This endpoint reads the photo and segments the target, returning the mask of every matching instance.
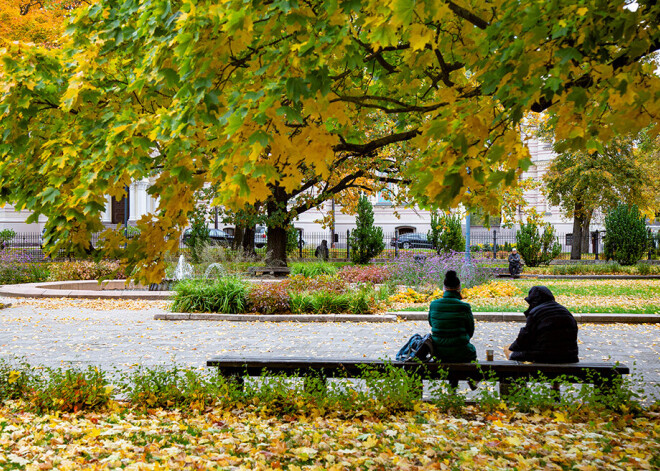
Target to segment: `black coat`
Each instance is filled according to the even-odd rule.
[[[563,306],[556,302],[554,297],[549,289],[543,286],[536,286],[531,288],[529,295],[525,300],[529,303],[529,307],[524,313],[526,317],[526,325],[521,329],[517,338],[509,348],[512,352],[510,360],[527,361],[543,363],[578,363],[577,324],[571,313]]]

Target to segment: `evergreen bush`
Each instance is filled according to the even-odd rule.
[[[350,238],[351,252],[350,254],[352,262],[358,264],[367,264],[370,260],[384,249],[383,234],[382,228],[374,226],[374,222],[373,209],[371,204],[365,196],[361,196],[357,206],[356,227],[351,233]]]
[[[640,213],[636,205],[628,206],[620,203],[616,208],[609,212],[605,219],[606,233],[604,247],[604,252],[607,260],[612,259],[625,266],[634,265],[640,260],[647,249],[648,241],[645,219]]]
[[[434,211],[431,214],[431,230],[428,234],[428,238],[439,253],[453,252],[460,252],[464,251],[465,245],[465,239],[462,233],[461,221],[459,217],[455,215],[440,214]]]
[[[561,253],[561,245],[556,241],[554,229],[550,224],[546,223],[539,224],[533,219],[528,219],[527,222],[522,224],[520,229],[516,233],[516,245],[518,250],[526,265],[530,267],[534,267],[540,265],[547,265]],[[543,234],[540,233],[539,227],[543,227]]]

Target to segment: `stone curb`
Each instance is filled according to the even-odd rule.
[[[621,313],[617,314],[601,313],[587,313],[581,314],[572,314],[578,323],[627,323],[631,324],[642,323],[660,323],[660,315],[648,314],[627,314]],[[495,322],[525,322],[525,317],[523,313],[507,312],[473,312],[474,319],[478,321]],[[402,311],[394,313],[391,312],[386,314],[397,314],[401,320],[408,320],[419,321],[428,319],[428,311],[408,312]]]
[[[225,314],[203,313],[164,313],[154,315],[154,320],[172,320],[176,321],[185,320],[230,321],[247,322],[370,322],[374,323],[387,322],[397,322],[397,316],[390,313],[383,315],[361,315],[339,314],[311,315],[306,314],[294,315],[269,315],[247,314]]]
[[[380,315],[359,315],[337,314],[315,315],[308,314],[294,315],[225,314],[205,313],[165,313],[153,315],[155,320],[168,320],[172,321],[193,320],[248,322],[368,322],[427,321],[428,313],[423,311],[415,312],[410,312],[390,312]],[[573,314],[578,323],[626,323],[630,324],[643,323],[660,323],[660,315],[646,314]],[[485,322],[525,322],[525,317],[522,313],[506,312],[478,312],[474,314],[475,320]]]

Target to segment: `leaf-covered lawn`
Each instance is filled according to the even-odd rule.
[[[660,464],[660,430],[657,413],[647,412],[642,417],[607,417],[582,423],[571,423],[560,412],[549,412],[545,415],[516,413],[508,411],[483,412],[469,406],[461,418],[442,414],[432,404],[422,404],[415,412],[398,414],[383,420],[367,416],[350,419],[316,416],[276,416],[257,413],[246,408],[230,410],[212,409],[201,415],[185,416],[178,412],[155,410],[145,413],[118,410],[108,413],[69,414],[37,416],[0,408],[0,468],[5,469],[108,469],[122,467],[129,469],[282,469],[297,470],[390,469],[471,469],[475,470],[530,469],[656,469]]]
[[[497,282],[510,284],[520,289],[519,294],[511,296],[481,297],[474,297],[466,300],[471,304],[473,311],[490,312],[523,312],[528,306],[524,298],[531,287],[537,285],[544,285],[551,289],[557,301],[565,306],[574,313],[624,313],[647,314],[660,314],[660,280],[558,280],[518,279]],[[428,303],[408,308],[412,310],[428,310]],[[397,306],[399,310],[405,306]]]

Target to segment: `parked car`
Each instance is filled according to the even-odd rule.
[[[261,226],[257,226],[255,230],[254,243],[255,247],[257,248],[261,248],[267,245],[267,236],[266,227]]]
[[[412,248],[433,248],[433,243],[427,239],[426,234],[416,233],[406,233],[398,236],[398,238],[392,238],[390,244],[391,246],[405,249]]]
[[[219,229],[209,229],[209,237],[211,245],[216,245],[229,246],[233,243],[234,237]],[[187,245],[193,230],[189,228],[184,231],[183,236],[183,242]]]

